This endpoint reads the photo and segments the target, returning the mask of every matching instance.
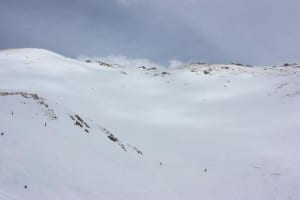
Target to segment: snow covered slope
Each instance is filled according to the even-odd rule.
[[[193,64],[170,70],[152,68],[148,66],[138,68],[126,67],[91,60],[86,62],[72,59],[41,49],[13,49],[0,51],[0,200],[67,199],[77,200],[114,199],[183,199],[249,200],[258,199],[300,199],[300,68],[296,65],[284,67],[248,67],[236,65],[221,65]]]

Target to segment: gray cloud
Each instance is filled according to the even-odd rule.
[[[156,62],[165,63],[173,59],[188,61],[202,60],[210,62],[225,63],[236,61],[254,64],[273,64],[282,63],[287,61],[294,62],[300,61],[300,55],[298,51],[300,44],[300,29],[298,25],[300,18],[300,2],[296,0],[229,0],[225,1],[215,0],[114,0],[107,1],[101,0],[0,0],[0,21],[1,25],[0,38],[0,48],[25,47],[35,47],[49,49],[70,56],[86,55],[95,56],[122,55],[137,58],[147,58]]]

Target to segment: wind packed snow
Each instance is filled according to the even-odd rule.
[[[119,63],[110,63],[94,60],[81,61],[65,57],[45,50],[35,49],[13,49],[0,51],[0,200],[93,200],[100,199],[113,200],[117,199],[128,200],[154,199],[191,200],[207,199],[207,200],[300,199],[300,67],[296,65],[277,67],[249,67],[236,64],[229,65],[191,64],[175,69],[156,68],[152,66],[126,67]]]

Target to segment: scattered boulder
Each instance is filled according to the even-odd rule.
[[[241,66],[245,66],[243,64],[239,63],[232,62],[231,64],[234,65]]]
[[[19,92],[0,92],[0,96],[6,96],[19,95],[26,99],[33,99],[36,103],[41,105],[42,106],[46,109],[46,115],[52,120],[56,120],[58,118],[53,109],[50,109],[48,104],[45,101],[45,99],[39,96],[35,93]],[[13,115],[14,113],[12,112],[11,114]]]
[[[141,66],[137,68],[143,69],[147,69],[146,68],[145,66]]]
[[[284,63],[283,66],[286,67],[293,66],[297,66],[297,63]]]
[[[83,129],[86,133],[87,133],[91,132],[89,131],[90,127],[79,115],[75,114],[76,115],[69,115],[72,120],[75,121],[74,125],[77,126],[78,126]]]
[[[99,65],[108,67],[112,67],[112,65],[101,61],[96,61]]]
[[[169,72],[165,72],[165,71],[161,73],[163,76],[166,75],[170,75],[170,73]]]
[[[234,65],[239,66],[250,67],[254,67],[248,64],[244,65],[246,64],[236,63],[232,62],[231,64]]]
[[[113,134],[109,134],[107,137],[112,141],[115,142],[119,141],[118,140]]]
[[[204,70],[203,73],[205,74],[209,74],[211,72],[208,70]]]
[[[154,67],[151,67],[146,70],[156,70],[158,68]]]

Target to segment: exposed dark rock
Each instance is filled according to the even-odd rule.
[[[156,70],[158,68],[154,67],[151,67],[146,70]]]
[[[207,70],[204,70],[203,72],[204,74],[208,74],[211,73]]]
[[[118,141],[118,140],[113,134],[109,134],[108,137],[108,138],[114,142]]]
[[[170,73],[168,72],[163,72],[160,74],[165,75],[170,75]]]
[[[80,126],[82,129],[83,126],[79,121],[75,121],[75,125]]]
[[[69,115],[72,120],[75,121],[74,125],[77,126],[81,127],[86,133],[89,133],[90,126],[78,115],[76,114],[74,115]]]
[[[234,63],[230,63],[233,65],[239,66],[250,67],[254,67],[248,64],[244,65],[246,64],[236,63],[232,62]]]
[[[51,110],[48,105],[45,101],[45,99],[39,96],[35,93],[19,92],[0,92],[0,96],[6,96],[19,95],[26,99],[32,99],[38,104],[42,105],[46,110],[46,115],[52,120],[58,119],[57,118],[57,116],[52,108]],[[13,116],[13,111],[12,114]]]
[[[285,67],[294,66],[296,66],[299,64],[295,63],[286,63],[282,65]]]
[[[99,65],[108,67],[112,67],[112,65],[101,61],[96,61]]]

